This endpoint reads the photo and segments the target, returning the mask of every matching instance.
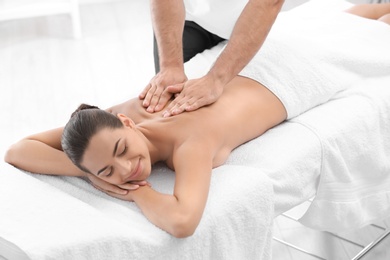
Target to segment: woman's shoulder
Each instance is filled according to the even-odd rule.
[[[137,124],[149,119],[151,119],[157,116],[157,114],[147,112],[145,108],[142,106],[142,102],[143,101],[138,98],[133,98],[117,105],[115,105],[105,110],[115,115],[120,114],[120,113],[125,115],[130,118]]]

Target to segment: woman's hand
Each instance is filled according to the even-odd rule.
[[[86,174],[86,175],[91,182],[92,185],[99,190],[108,194],[114,197],[116,197],[121,196],[118,198],[124,199],[126,198],[122,197],[128,195],[129,191],[133,191],[138,189],[141,186],[151,186],[150,183],[145,180],[143,181],[134,181],[130,183],[126,183],[121,185],[115,185],[107,182],[99,178],[92,174]],[[130,199],[125,199],[128,200]]]

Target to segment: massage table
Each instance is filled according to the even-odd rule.
[[[134,203],[119,200],[99,191],[83,178],[34,174],[24,172],[4,163],[0,164],[0,256],[9,259],[212,259],[272,259],[273,220],[282,213],[314,197],[311,205],[299,221],[308,227],[333,232],[355,229],[390,216],[390,70],[385,76],[380,73],[361,77],[354,87],[338,93],[331,100],[281,124],[271,129],[261,136],[236,148],[223,166],[213,169],[209,196],[201,222],[193,236],[182,239],[175,238],[148,221]],[[162,164],[155,164],[149,181],[153,188],[161,192],[173,193],[174,173]],[[189,79],[203,74],[220,50],[218,46],[201,54],[192,62],[185,64]],[[341,1],[312,1],[288,12],[304,14],[344,8],[348,3]]]

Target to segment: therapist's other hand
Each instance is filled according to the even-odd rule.
[[[168,86],[174,85],[179,83],[183,83],[188,80],[182,68],[170,68],[168,69],[162,70],[153,77],[149,83],[144,89],[138,97],[143,100],[143,105],[147,111],[151,113],[161,111],[165,107],[167,103],[171,98],[173,94],[172,92],[166,91]]]
[[[216,81],[211,77],[207,75],[201,78],[187,81],[183,84],[178,84],[173,86],[169,86],[165,91],[175,94],[175,99],[170,103],[165,111],[164,110],[163,116],[166,117],[177,115],[185,111],[193,111],[204,106],[214,103],[221,95],[223,91],[224,86]]]

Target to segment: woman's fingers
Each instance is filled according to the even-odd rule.
[[[127,189],[123,189],[117,186],[102,180],[95,176],[91,174],[87,174],[88,177],[94,187],[104,192],[110,192],[118,194],[125,195],[129,192],[128,191]]]
[[[142,181],[134,181],[130,183],[134,184],[138,184],[140,186],[147,186],[151,187],[151,185],[148,181],[144,180]]]
[[[117,185],[121,188],[127,190],[135,190],[139,188],[141,186],[147,186],[151,187],[151,184],[148,182],[144,180],[145,181],[133,181],[129,183],[121,184],[123,185]]]
[[[118,185],[118,187],[122,188],[120,189],[130,190],[134,190],[138,189],[140,185],[136,184],[129,183],[125,183],[125,184]]]

